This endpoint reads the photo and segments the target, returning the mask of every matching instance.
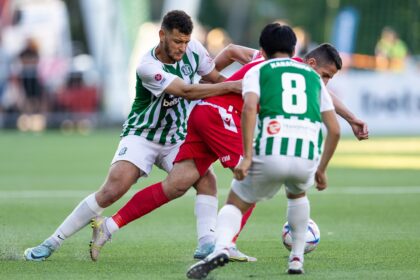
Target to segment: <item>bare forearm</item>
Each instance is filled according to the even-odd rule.
[[[332,98],[336,113],[341,117],[347,121],[349,123],[350,123],[355,119],[355,115],[350,111],[340,99],[331,92],[330,93],[330,94]]]
[[[228,66],[234,62],[234,61],[231,57],[227,56],[221,56],[217,55],[215,59],[215,66],[216,70],[221,71]]]
[[[245,104],[243,108],[241,123],[242,131],[243,135],[244,157],[247,158],[252,158],[253,150],[253,142],[254,132],[256,121],[256,107],[248,106],[250,105]]]
[[[320,162],[318,166],[318,170],[325,172],[328,164],[333,155],[340,137],[340,127],[334,110],[322,112],[322,116],[323,122],[327,129],[327,135],[325,141],[324,150]]]
[[[326,171],[328,164],[334,153],[338,143],[340,136],[341,135],[337,132],[335,133],[328,133],[326,138],[325,141],[324,149],[320,162],[318,166],[318,169],[324,172]]]
[[[234,81],[226,82],[215,84],[186,84],[183,80],[176,78],[165,90],[165,92],[170,94],[190,100],[196,100],[219,95],[230,93],[235,93],[240,94],[242,86],[240,81]]]
[[[237,62],[241,64],[245,64],[250,62],[256,50],[254,49],[241,46],[232,44],[230,44],[222,50],[215,58],[215,60],[216,70],[220,71],[222,70],[231,64],[236,61]]]
[[[186,89],[184,98],[188,99],[189,100],[196,100],[206,98],[208,97],[221,95],[229,93],[233,93],[238,92],[234,90],[235,88],[234,82],[223,82],[225,83],[211,84],[197,84],[189,85]]]

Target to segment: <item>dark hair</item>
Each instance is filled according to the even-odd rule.
[[[305,61],[311,58],[315,58],[318,64],[322,66],[328,64],[335,64],[335,65],[338,71],[342,68],[342,60],[338,52],[335,47],[330,44],[326,43],[324,43],[312,50],[304,56]]]
[[[169,12],[164,16],[161,26],[161,28],[170,31],[174,31],[172,30],[177,29],[180,33],[184,34],[189,35],[192,33],[193,25],[192,21],[189,15],[184,12],[185,11],[177,10],[173,10]]]
[[[293,55],[297,39],[294,31],[290,27],[286,25],[282,25],[278,23],[272,23],[265,26],[260,35],[259,43],[261,47],[265,52],[270,59],[276,52],[285,53],[289,54],[289,57]]]

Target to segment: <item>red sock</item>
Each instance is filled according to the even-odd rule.
[[[134,220],[137,219],[158,208],[169,201],[163,191],[162,183],[160,182],[145,188],[137,192],[116,214],[112,216],[112,218],[118,226],[120,228],[124,226]]]
[[[256,205],[255,202],[244,214],[241,221],[241,226],[239,231],[235,236],[232,241],[232,243],[236,244],[236,241],[243,228],[247,222],[253,211]]]

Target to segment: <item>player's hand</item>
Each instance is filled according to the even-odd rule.
[[[234,178],[238,180],[242,180],[248,175],[248,171],[251,165],[252,161],[251,159],[245,158],[241,160],[241,161],[234,169]]]
[[[369,134],[368,127],[366,123],[359,119],[355,119],[349,123],[352,129],[355,136],[358,140],[366,140],[369,138]]]
[[[229,84],[229,91],[233,93],[240,94],[242,94],[242,80],[237,80],[239,81],[228,81],[223,83],[228,84]]]
[[[316,188],[320,191],[322,191],[327,188],[327,177],[325,172],[320,170],[317,170],[315,174]]]

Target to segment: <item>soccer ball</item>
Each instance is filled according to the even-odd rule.
[[[320,231],[316,223],[311,219],[310,218],[308,225],[306,236],[306,242],[304,252],[306,254],[316,249],[320,241]],[[291,230],[289,225],[287,221],[283,226],[282,235],[282,240],[285,247],[290,251],[291,249],[292,243]]]

